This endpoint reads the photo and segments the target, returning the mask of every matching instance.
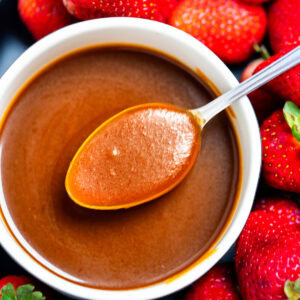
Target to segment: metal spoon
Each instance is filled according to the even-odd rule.
[[[215,116],[234,102],[258,88],[284,72],[300,63],[300,45],[293,50],[229,91],[207,104],[197,109],[187,110],[163,103],[153,103],[140,105],[127,109],[107,120],[94,131],[81,146],[74,157],[67,173],[65,184],[67,192],[74,202],[82,206],[94,209],[116,209],[132,207],[157,198],[169,191],[182,181],[194,164],[200,148],[201,132],[207,123]]]

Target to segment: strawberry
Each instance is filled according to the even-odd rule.
[[[242,73],[240,80],[241,82],[247,79],[252,76],[255,70],[262,62],[270,57],[269,51],[267,49],[264,45],[259,46],[256,42],[253,46],[254,49],[261,57],[254,60],[249,63],[245,68]]]
[[[262,198],[256,203],[254,207],[254,211],[262,211],[268,213],[273,213],[280,219],[285,219],[286,224],[299,226],[300,224],[300,209],[299,209],[297,204],[293,201],[288,199],[276,198]]]
[[[297,299],[300,295],[295,291],[298,289],[299,281],[294,286],[289,280],[296,281],[300,276],[300,230],[294,225],[287,225],[285,218],[279,218],[276,213],[270,213],[262,211],[256,211],[251,213],[245,226],[236,244],[235,261],[238,280],[242,296],[244,300],[256,299],[256,300],[279,299],[287,299],[286,295],[291,299]]]
[[[162,22],[166,22],[171,10],[173,9],[176,3],[176,0],[119,0],[115,1],[107,0],[63,0],[63,2],[68,11],[77,18],[83,20],[98,18],[119,16],[120,17],[135,17],[149,19],[158,21]]]
[[[186,296],[185,300],[197,300],[201,299],[220,300],[218,299],[227,300],[236,300],[240,299],[237,289],[236,280],[234,270],[231,265],[227,264],[220,264],[215,266],[196,282]]]
[[[61,0],[18,0],[18,6],[19,14],[22,20],[35,39],[37,40],[54,31],[72,23],[72,18],[63,5]]]
[[[241,1],[246,3],[249,4],[254,4],[252,5],[260,4],[271,1],[272,0],[241,0]]]
[[[174,26],[192,35],[208,47],[226,63],[239,63],[248,59],[254,51],[253,47],[254,43],[259,43],[263,38],[266,31],[267,22],[267,18],[264,10],[261,6],[257,6],[245,4],[237,0],[181,0],[172,13],[169,20],[169,24]]]
[[[281,109],[273,113],[269,118],[265,120],[261,127],[263,158],[262,173],[266,181],[270,186],[284,190],[300,193],[300,123],[300,109],[292,102],[287,102],[284,107],[284,115]]]
[[[299,0],[277,0],[269,6],[268,19],[268,23],[269,21],[268,29],[271,47],[275,53],[285,49],[287,46],[300,44],[300,9]]]
[[[34,280],[24,276],[6,276],[0,280],[0,298],[7,300],[41,300],[48,299],[46,300],[54,299],[52,294],[47,288],[43,287],[46,292],[47,297],[43,296],[42,292],[34,291],[34,286],[31,284],[33,283],[39,287],[42,285]]]
[[[300,106],[300,65],[298,65],[293,68],[285,72],[279,76],[275,78],[266,84],[263,88],[270,93],[277,95],[281,98],[286,100],[290,100]],[[267,66],[296,47],[292,46],[287,48],[279,53],[267,59],[263,62],[256,68],[254,73],[256,73]]]
[[[260,89],[255,90],[248,95],[248,99],[249,98],[254,109],[259,123],[261,123],[274,111],[279,108],[283,106],[283,100],[276,96],[266,91],[262,88],[258,88]],[[240,80],[241,82],[247,79],[252,76],[257,66],[261,64],[264,60],[264,58],[258,58],[249,63],[244,70],[241,76]]]
[[[260,88],[250,93],[248,96],[256,114],[259,124],[260,124],[277,109],[281,106],[282,107],[283,100],[276,96],[274,96],[263,89],[261,88]]]
[[[242,73],[240,80],[241,82],[247,79],[252,76],[254,72],[258,65],[259,65],[266,59],[262,58],[257,58],[249,63],[245,68]]]

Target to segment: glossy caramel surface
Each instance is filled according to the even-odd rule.
[[[238,155],[230,124],[225,114],[219,115],[207,125],[202,137],[202,144],[198,159],[188,176],[172,191],[158,199],[134,208],[116,211],[94,211],[76,205],[67,195],[64,184],[66,173],[71,160],[79,147],[92,131],[108,118],[128,107],[148,102],[164,102],[187,108],[196,108],[213,98],[200,83],[184,69],[160,57],[138,51],[114,48],[84,50],[58,61],[33,79],[17,97],[4,123],[1,135],[1,177],[4,195],[10,212],[18,229],[29,244],[49,262],[81,283],[101,288],[122,289],[138,287],[165,279],[188,266],[202,255],[222,229],[234,200],[238,174]]]
[[[200,146],[201,128],[195,116],[187,110],[166,103],[150,103],[132,107],[123,111],[102,123],[84,142],[75,155],[67,172],[65,184],[68,194],[75,203],[93,209],[117,209],[135,206],[157,198],[175,187],[187,174],[196,160]]]

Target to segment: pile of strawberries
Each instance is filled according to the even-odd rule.
[[[197,282],[192,287],[186,297],[186,300],[199,300],[206,299],[217,300],[221,299],[230,300],[246,299],[247,300],[287,299],[294,300],[300,299],[300,232],[299,228],[300,224],[300,211],[296,203],[287,199],[268,197],[270,198],[261,198],[255,205],[237,242],[235,256],[235,263],[236,275],[232,264],[219,264],[214,267]]]
[[[300,105],[300,66],[298,65],[249,95],[261,127],[263,159],[261,184],[271,187],[268,191],[278,194],[280,189],[288,193],[283,197],[271,197],[258,199],[236,244],[235,257],[235,268],[229,264],[216,266],[194,284],[186,296],[186,300],[255,299],[300,299],[300,211],[295,199],[300,199],[300,111],[297,105]],[[190,34],[206,45],[227,64],[236,64],[246,62],[257,50],[263,56],[251,62],[243,72],[241,80],[245,80],[300,44],[300,0],[140,0],[18,0],[19,15],[35,39],[39,39],[51,32],[69,24],[82,20],[115,16],[144,18],[166,23]],[[258,46],[265,37],[268,32],[269,43],[274,54],[271,58],[264,48]]]
[[[277,0],[272,2],[266,10],[260,3],[265,2],[270,2],[270,0],[149,0],[18,0],[20,17],[37,40],[53,31],[79,20],[109,17],[135,17],[149,19],[170,24],[192,35],[206,45],[226,63],[241,63],[248,59],[254,52],[253,45],[262,41],[268,29],[271,46],[276,54],[288,46],[300,44],[300,6],[298,0]]]

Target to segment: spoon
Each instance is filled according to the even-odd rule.
[[[300,45],[293,50],[229,91],[207,104],[199,108],[188,110],[164,103],[149,103],[136,106],[126,109],[102,123],[83,143],[72,160],[66,176],[65,185],[68,194],[74,202],[81,206],[93,209],[109,210],[132,207],[154,199],[168,192],[181,182],[191,169],[195,162],[200,148],[201,133],[205,126],[213,117],[239,99],[296,65],[300,63]]]

